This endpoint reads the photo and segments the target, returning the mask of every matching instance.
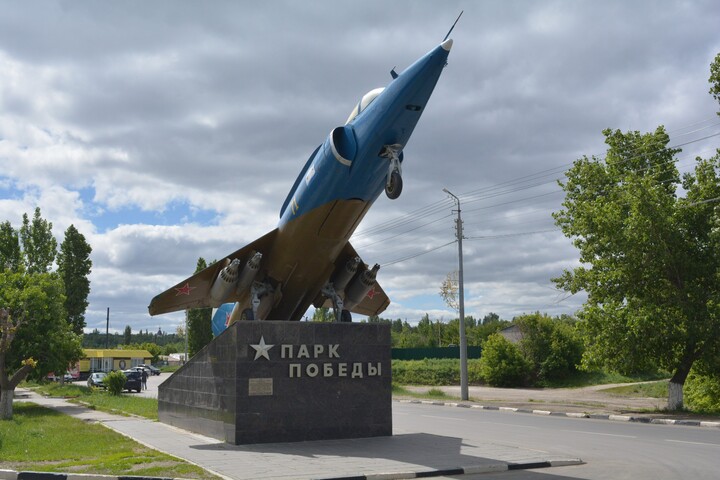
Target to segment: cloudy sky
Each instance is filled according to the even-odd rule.
[[[280,206],[308,156],[333,128],[342,124],[363,93],[388,83],[393,66],[399,71],[440,43],[461,9],[465,11],[452,36],[455,42],[447,66],[405,152],[403,195],[393,202],[381,195],[351,241],[366,262],[383,264],[378,278],[393,302],[383,316],[416,322],[424,313],[444,321],[456,316],[437,295],[442,280],[458,266],[451,201],[442,191],[445,187],[462,199],[467,314],[480,318],[492,311],[507,319],[524,312],[574,313],[585,298],[557,291],[550,279],[577,264],[577,251],[555,228],[550,213],[558,209],[563,196],[556,182],[578,156],[604,154],[603,128],[648,131],[665,124],[674,145],[684,145],[677,165],[685,172],[696,155],[711,156],[720,145],[720,107],[708,93],[709,64],[720,49],[720,4],[715,1],[416,1],[120,2],[49,1],[3,2],[0,18],[0,217],[19,228],[22,216],[39,206],[60,241],[70,223],[82,231],[93,248],[90,304],[86,317],[88,328],[105,329],[106,307],[111,307],[110,327],[174,331],[183,321],[182,313],[149,318],[146,307],[152,297],[193,273],[197,258],[219,259],[277,226]]]

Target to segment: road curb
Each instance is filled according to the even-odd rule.
[[[517,407],[493,406],[488,406],[472,403],[443,402],[424,400],[416,400],[394,400],[400,403],[406,403],[469,408],[507,412],[514,413],[521,413],[548,416],[556,416],[574,418],[580,418],[651,424],[668,425],[693,426],[707,428],[720,428],[720,421],[705,421],[681,419],[661,418],[656,418],[645,416],[606,414],[598,414],[574,412],[557,412],[545,410],[516,408]]]
[[[60,473],[46,472],[24,471],[17,472],[12,470],[8,470],[0,469],[0,480],[116,480],[181,480],[164,477],[128,476],[114,476],[91,474],[82,474]]]
[[[578,465],[584,464],[581,460],[569,458],[549,461],[505,462],[499,462],[491,464],[473,465],[461,467],[426,470],[399,472],[393,472],[373,474],[353,476],[333,477],[322,477],[322,480],[394,480],[409,479],[470,474],[480,474],[502,472],[512,470],[523,470],[565,466]]]
[[[580,459],[569,458],[547,461],[507,462],[438,469],[398,472],[393,472],[333,477],[320,477],[321,480],[394,480],[470,474],[479,474],[501,472],[512,470],[524,470],[584,464]],[[0,480],[181,480],[163,477],[125,476],[116,476],[85,474],[75,474],[27,471],[16,472],[11,470],[0,470]]]

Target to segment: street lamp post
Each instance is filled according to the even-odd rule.
[[[463,229],[461,215],[460,201],[458,197],[445,188],[442,190],[452,197],[457,205],[456,233],[458,244],[458,257],[459,267],[458,278],[459,300],[459,324],[460,346],[460,365],[461,387],[461,400],[469,400],[468,390],[467,353],[467,341],[465,329],[464,314],[464,293],[463,270],[463,251],[462,247]]]

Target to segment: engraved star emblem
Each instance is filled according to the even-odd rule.
[[[264,336],[261,336],[260,342],[257,344],[250,344],[251,347],[255,349],[256,353],[254,359],[255,360],[261,357],[263,357],[270,361],[270,358],[268,352],[275,345],[271,344],[266,344],[264,340]]]
[[[191,287],[187,282],[183,287],[177,288],[175,288],[176,292],[176,296],[185,295],[190,295],[190,293],[192,292],[190,291],[198,287]]]

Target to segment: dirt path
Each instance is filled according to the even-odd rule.
[[[632,412],[647,412],[663,409],[666,405],[666,399],[621,396],[604,392],[605,389],[630,384],[606,384],[580,388],[554,389],[513,389],[473,386],[469,387],[469,396],[471,401],[485,405],[491,405],[569,412],[580,412],[598,414],[616,414]],[[433,388],[440,389],[448,395],[460,399],[460,386],[433,387],[421,386],[405,386],[408,390],[419,393],[426,393]]]

